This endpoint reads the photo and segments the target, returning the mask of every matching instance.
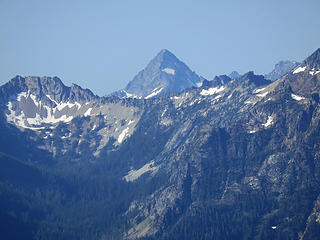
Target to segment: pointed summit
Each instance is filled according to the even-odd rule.
[[[162,49],[158,54],[157,56],[161,56],[174,57],[176,58],[174,54],[172,53],[167,49]]]
[[[163,49],[152,59],[145,69],[141,71],[135,76],[131,82],[129,82],[125,89],[126,96],[133,96],[137,97],[150,98],[155,96],[159,96],[169,92],[180,92],[187,88],[195,87],[202,82],[202,78],[192,71],[181,61],[172,53],[166,49]]]
[[[229,78],[234,79],[235,79],[241,76],[237,71],[232,71],[228,76]]]

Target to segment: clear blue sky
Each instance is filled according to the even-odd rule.
[[[194,71],[208,79],[212,79],[216,74],[230,73],[233,69],[243,73],[253,70],[260,75],[271,71],[275,63],[281,60],[289,59],[301,61],[320,46],[320,0],[225,0],[221,1],[169,0],[107,0],[103,1],[41,0],[0,0],[0,85],[17,75],[59,76],[66,85],[74,83],[89,89],[100,96],[122,88],[163,48],[167,48],[188,65]]]

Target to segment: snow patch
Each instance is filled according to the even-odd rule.
[[[61,121],[68,123],[66,122],[68,122],[72,121],[73,117],[73,116],[66,117],[68,116],[64,115],[59,119],[56,120]]]
[[[306,67],[300,67],[296,68],[293,72],[293,74],[297,74],[297,73],[305,71]]]
[[[7,120],[8,122],[13,123],[21,127],[26,128],[28,128],[27,127],[24,122],[25,116],[23,112],[22,111],[21,115],[16,115],[16,113],[13,109],[13,107],[12,102],[8,102],[7,107],[8,105],[9,114],[6,114]]]
[[[91,106],[84,114],[85,117],[90,115],[92,110]]]
[[[39,127],[27,126],[26,124],[26,120],[28,124],[37,123],[38,119],[39,119],[39,115],[37,116],[36,114],[36,120],[31,119],[33,118],[28,118],[26,119],[24,112],[20,112],[22,113],[19,115],[16,114],[12,107],[13,107],[12,102],[8,102],[7,107],[8,105],[9,114],[6,114],[7,120],[8,122],[20,127],[32,130],[37,130],[44,129],[44,127]]]
[[[299,101],[306,99],[304,97],[293,94],[291,94],[291,96],[294,100]]]
[[[193,106],[192,105],[201,103],[202,100],[200,99],[196,99],[190,103],[189,106]]]
[[[52,112],[52,109],[47,106],[44,106],[47,112],[46,117],[40,116],[40,114],[36,113],[35,117],[31,118],[27,118],[22,110],[20,114],[18,114],[14,111],[12,107],[13,107],[12,102],[9,102],[7,106],[8,106],[9,114],[6,114],[7,120],[9,122],[21,127],[30,129],[35,130],[39,129],[43,129],[45,127],[35,127],[31,125],[38,125],[45,124],[52,124],[57,123],[62,121],[65,122],[69,122],[74,118],[71,116],[67,117],[66,115],[62,115],[61,117],[57,118],[55,118]]]
[[[262,98],[266,96],[269,92],[266,92],[258,94],[255,96],[261,97],[262,97]]]
[[[313,70],[309,71],[309,74],[312,75],[312,76],[317,74],[320,73],[320,70],[311,69]]]
[[[69,122],[74,118],[71,116],[67,117],[66,115],[62,115],[61,117],[57,118],[56,119],[52,113],[52,109],[47,106],[45,106],[45,107],[47,111],[47,116],[46,118],[42,118],[41,122],[39,124],[43,123],[47,123],[52,124],[57,123],[61,121],[65,122]]]
[[[70,109],[76,105],[80,105],[80,107],[82,106],[78,103],[63,102],[61,103],[60,103],[56,106],[56,110],[57,109],[60,111],[64,109],[66,107],[70,108]],[[79,106],[78,107],[79,109]]]
[[[127,137],[129,131],[129,127],[127,127],[127,128],[123,130],[120,134],[118,138],[118,142],[121,143],[122,143],[125,138],[126,137]]]
[[[75,102],[76,107],[77,105],[78,110],[81,108],[81,104],[77,102]]]
[[[135,122],[134,120],[130,120],[128,124],[128,126]]]
[[[50,95],[46,95],[46,96],[49,100],[53,102],[57,105],[58,105],[58,102],[53,99]]]
[[[35,95],[30,94],[30,98],[33,100],[34,104],[38,107],[40,104],[41,106],[41,102],[38,102]]]
[[[262,124],[262,126],[267,127],[271,126],[273,123],[273,117],[272,116],[268,116],[267,122],[264,124]]]
[[[197,87],[201,87],[203,84],[203,82],[197,82],[196,85]]]
[[[57,105],[56,108],[56,109],[60,111],[66,107],[69,106],[67,107],[72,108],[73,106],[77,106],[78,110],[80,109],[82,105],[80,103],[76,102],[75,103],[65,102],[59,103],[53,99],[50,95],[46,95],[46,96],[49,100],[53,102]],[[86,104],[88,104],[87,102]]]
[[[248,100],[243,103],[247,104],[255,104],[256,102],[249,100]]]
[[[29,124],[32,125],[40,125],[42,120],[39,114],[37,113],[36,112],[36,117],[34,118],[28,118],[26,119]]]
[[[162,71],[168,74],[175,75],[175,70],[171,68],[165,68],[163,69],[162,70]]]
[[[17,97],[17,101],[19,101],[20,102],[22,97],[26,98],[27,96],[27,92],[22,92],[18,94]]]
[[[126,96],[126,98],[136,98],[140,99],[142,98],[138,96],[127,92],[124,90],[123,91],[125,92]]]
[[[163,89],[163,88],[158,89],[160,88],[156,88],[152,91],[153,92],[144,98],[147,99],[148,99],[159,94]]]
[[[200,93],[200,95],[205,96],[211,95],[221,92],[225,89],[222,85],[220,88],[216,87],[212,88],[210,88],[207,90],[203,89]]]
[[[167,108],[165,108],[161,115],[161,118],[163,118],[167,110]]]
[[[266,89],[264,88],[259,88],[261,89],[257,89],[253,91],[254,93],[258,93]]]
[[[72,133],[70,131],[68,135],[65,135],[60,138],[62,139],[66,139],[71,137],[72,135]]]
[[[124,176],[124,178],[127,182],[131,182],[134,181],[144,174],[144,173],[151,172],[151,174],[155,174],[158,171],[159,167],[160,166],[154,166],[154,161],[150,161],[152,162],[146,164],[139,169],[137,170],[130,170],[126,176]]]

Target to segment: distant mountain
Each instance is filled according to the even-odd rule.
[[[234,79],[235,79],[241,76],[237,71],[232,71],[228,76],[229,78]]]
[[[188,88],[200,86],[203,80],[203,79],[194,72],[190,70],[190,68],[169,51],[164,49],[148,64],[146,68],[139,72],[128,84],[125,89],[116,92],[112,94],[121,97],[150,98],[163,95],[170,92],[174,93],[178,93]]]
[[[275,65],[274,69],[269,73],[265,75],[265,78],[270,80],[273,81],[274,81],[280,78],[289,72],[300,64],[299,62],[286,60],[285,61],[281,61]]]

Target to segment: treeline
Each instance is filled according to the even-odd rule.
[[[125,232],[128,227],[125,213],[133,199],[139,199],[150,194],[162,183],[161,177],[152,179],[149,184],[144,185],[126,182],[117,176],[113,176],[111,172],[101,173],[105,168],[88,168],[77,173],[56,171],[52,172],[25,163],[3,153],[0,157],[0,163],[4,170],[0,172],[0,224],[0,234],[5,239],[100,239],[103,235],[105,239],[121,239],[121,233]],[[14,167],[14,173],[7,176],[6,170],[9,170]]]

